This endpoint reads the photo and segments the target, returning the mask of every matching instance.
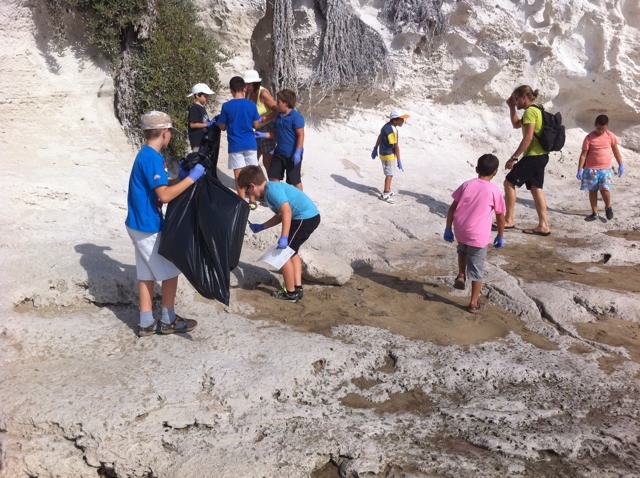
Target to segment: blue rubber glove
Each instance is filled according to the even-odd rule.
[[[577,179],[580,180],[582,179],[583,171],[583,169],[578,169],[576,176]]]
[[[619,164],[618,169],[618,177],[621,177],[623,175],[624,171],[624,164]]]
[[[200,164],[196,164],[193,169],[189,172],[188,177],[194,181],[195,182],[203,176],[205,172],[205,167]]]
[[[258,233],[264,230],[265,228],[263,224],[250,224],[249,226],[252,232],[254,233]]]
[[[397,161],[397,165],[398,169],[399,169],[404,172],[403,166],[401,160],[398,159]]]
[[[504,246],[505,242],[505,241],[504,237],[500,236],[496,236],[495,240],[494,238],[493,246],[496,248],[501,248]]]
[[[257,130],[254,134],[256,139],[267,139],[267,133],[263,132],[259,132]]]
[[[279,239],[278,241],[277,248],[280,249],[286,249],[288,246],[288,236],[286,236],[282,235]]]
[[[379,147],[375,146],[372,151],[371,153],[371,157],[372,159],[376,159],[378,155],[378,148]]]
[[[454,240],[454,236],[453,232],[451,228],[445,228],[444,235],[444,240],[448,242],[453,242]]]
[[[183,169],[184,160],[182,160],[179,162],[179,166],[178,179],[181,180],[182,180],[188,176],[189,172]]]
[[[293,160],[294,166],[295,166],[299,165],[302,159],[302,156],[303,148],[296,148],[295,152],[293,156]]]

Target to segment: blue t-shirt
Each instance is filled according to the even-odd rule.
[[[257,150],[257,145],[254,133],[253,125],[253,121],[260,121],[261,119],[255,102],[244,98],[234,98],[223,104],[217,123],[226,125],[227,129],[228,149],[228,153],[233,153],[251,150]]]
[[[397,127],[392,125],[390,121],[382,127],[380,134],[379,154],[381,160],[391,160],[395,159],[395,146],[398,142],[398,132]]]
[[[289,202],[289,205],[292,211],[292,219],[299,220],[309,219],[319,214],[319,210],[304,192],[293,186],[283,182],[268,181],[265,187],[265,194],[264,198],[271,210],[275,213],[279,213],[280,208],[285,202]]]
[[[163,156],[151,147],[145,144],[138,153],[134,161],[129,181],[127,205],[129,209],[125,223],[127,227],[143,232],[155,233],[161,230],[163,217],[158,197],[155,191],[156,186],[168,185],[169,176]]]
[[[293,157],[296,149],[297,138],[296,129],[303,128],[305,125],[304,118],[296,109],[291,109],[288,114],[279,113],[275,120],[276,142],[276,147],[274,153],[289,158]]]

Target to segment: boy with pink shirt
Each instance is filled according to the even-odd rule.
[[[588,190],[592,214],[586,217],[584,221],[593,221],[599,219],[597,204],[597,196],[599,190],[604,201],[606,218],[610,220],[614,218],[609,192],[611,185],[612,170],[611,163],[612,152],[618,164],[618,174],[620,178],[625,170],[617,144],[617,138],[612,132],[608,131],[608,117],[604,115],[598,115],[595,121],[595,130],[588,134],[583,141],[582,150],[579,160],[577,179],[581,180],[581,190]]]
[[[474,313],[486,304],[479,301],[484,273],[484,267],[487,251],[487,246],[491,241],[492,218],[495,212],[498,233],[493,243],[494,247],[499,248],[504,246],[505,209],[505,202],[500,189],[490,181],[498,172],[499,162],[498,158],[491,154],[485,154],[478,159],[476,170],[479,177],[465,182],[452,193],[453,201],[448,211],[444,239],[449,242],[454,242],[454,235],[458,242],[458,263],[459,271],[454,284],[455,289],[465,290],[466,277],[472,280],[471,297],[468,310]]]

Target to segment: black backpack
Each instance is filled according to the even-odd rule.
[[[540,110],[542,113],[543,124],[539,134],[534,136],[538,139],[541,146],[547,151],[560,151],[565,143],[565,127],[562,123],[562,116],[560,112],[556,112],[555,114],[545,111],[543,107],[539,105],[532,105]]]

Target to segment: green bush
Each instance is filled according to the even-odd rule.
[[[54,38],[59,48],[64,42],[65,18],[67,10],[80,16],[88,45],[96,47],[112,64],[116,88],[116,113],[127,133],[134,141],[140,141],[139,126],[140,116],[145,112],[153,109],[167,112],[172,116],[176,128],[184,134],[172,140],[171,155],[175,157],[183,155],[188,145],[186,134],[187,128],[187,109],[191,101],[187,96],[193,84],[203,82],[215,90],[220,86],[215,65],[226,60],[230,55],[211,36],[209,32],[198,25],[197,11],[191,0],[155,0],[154,11],[148,11],[148,2],[144,0],[42,0],[51,16]]]
[[[186,137],[187,125],[187,109],[193,99],[187,97],[194,83],[206,83],[215,91],[220,85],[215,65],[226,60],[228,56],[206,30],[195,26],[199,20],[191,0],[157,0],[158,15],[154,34],[151,39],[141,44],[141,51],[134,61],[135,77],[134,86],[140,97],[137,112],[138,117],[146,111],[153,109],[165,111],[171,115],[177,129],[185,134],[181,137],[177,137],[172,140],[172,151],[178,155],[185,150],[188,142]]]

